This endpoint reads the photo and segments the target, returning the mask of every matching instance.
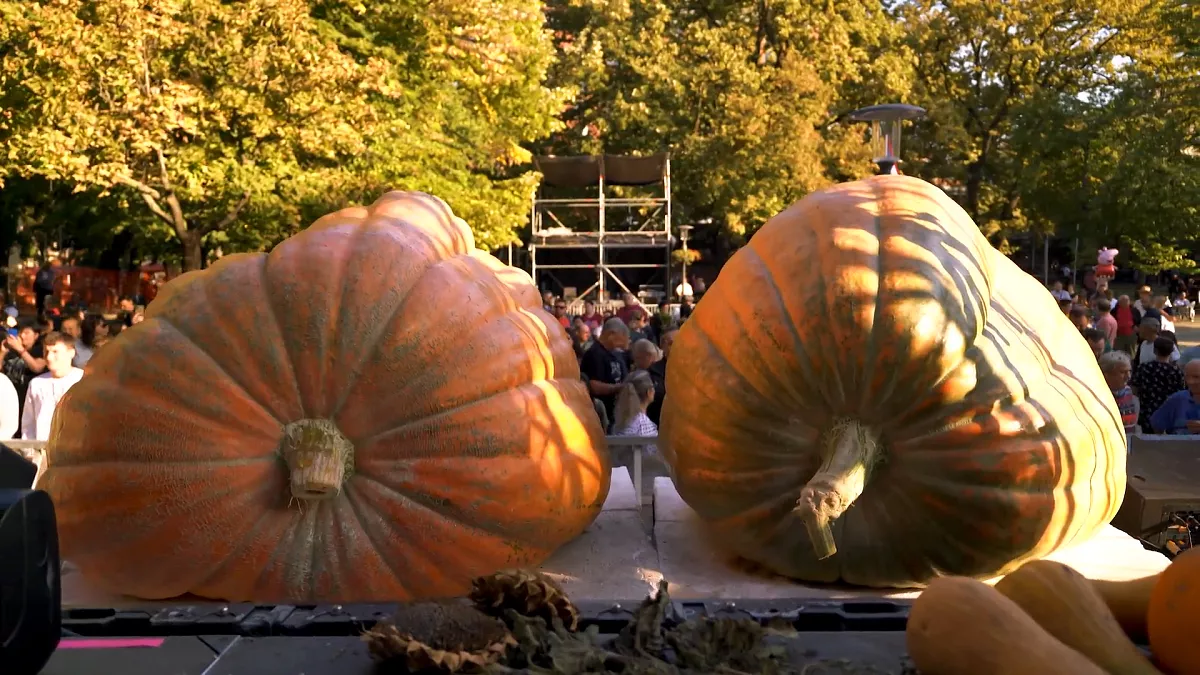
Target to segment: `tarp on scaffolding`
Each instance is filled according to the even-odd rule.
[[[543,176],[542,183],[549,186],[569,188],[589,187],[598,185],[602,174],[606,185],[629,186],[642,186],[658,184],[663,182],[669,155],[664,152],[653,156],[642,157],[618,155],[546,156],[534,157],[534,166]]]

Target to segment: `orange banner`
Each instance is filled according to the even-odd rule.
[[[76,266],[63,265],[56,268],[55,293],[61,304],[83,304],[95,311],[111,311],[116,309],[120,298],[125,295],[138,296],[147,303],[154,298],[159,287],[167,281],[167,274],[160,269],[156,271],[127,272]],[[36,304],[33,282],[37,272],[36,268],[23,269],[16,285],[16,299],[18,310],[32,312]]]

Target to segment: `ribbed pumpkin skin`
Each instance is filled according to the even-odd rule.
[[[941,574],[991,577],[1092,535],[1117,513],[1125,488],[1125,441],[1117,410],[1092,354],[1044,288],[989,245],[965,212],[936,187],[908,176],[881,176],[813,193],[771,220],[728,262],[674,342],[663,411],[662,445],[680,495],[736,552],[779,573],[802,580],[884,587],[918,586]],[[837,419],[860,421],[881,435],[883,455],[860,496],[832,526],[838,553],[819,561],[795,507],[802,488],[815,475],[826,451],[819,441]]]
[[[504,568],[536,565],[594,521],[609,490],[610,469],[604,438],[567,337],[542,307],[530,277],[475,249],[470,231],[439,199],[417,193],[388,193],[369,208],[350,208],[325,217],[268,253],[226,256],[210,268],[172,281],[149,307],[146,320],[97,353],[85,378],[70,391],[58,410],[38,487],[49,491],[56,505],[63,552],[93,584],[112,591],[149,599],[188,593],[227,600],[264,602],[377,601],[466,594],[472,578]],[[287,468],[278,455],[283,425],[303,419],[331,419],[355,447],[353,470],[338,496],[322,502],[292,499]]]

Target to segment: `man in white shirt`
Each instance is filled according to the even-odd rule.
[[[68,390],[83,377],[84,371],[71,365],[75,354],[75,342],[73,336],[51,331],[43,340],[47,371],[31,380],[27,393],[21,423],[21,437],[27,440],[48,440],[53,415],[58,403]]]
[[[1153,348],[1154,340],[1162,329],[1160,319],[1154,316],[1144,317],[1138,327],[1138,332],[1140,341],[1135,356],[1137,364],[1149,363],[1156,360]],[[1182,358],[1177,347],[1169,357],[1169,362],[1176,363]]]

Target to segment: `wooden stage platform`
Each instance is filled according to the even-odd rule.
[[[610,495],[601,514],[587,532],[558,551],[541,569],[561,581],[571,598],[582,601],[636,602],[652,592],[663,577],[668,579],[673,600],[797,600],[828,601],[880,599],[907,600],[916,597],[920,591],[816,586],[752,573],[710,544],[697,517],[680,499],[669,479],[656,479],[653,504],[640,504],[628,471],[622,467],[614,470]],[[1091,540],[1050,557],[1072,566],[1089,578],[1115,580],[1140,578],[1163,570],[1169,562],[1164,556],[1145,550],[1136,539],[1110,526]],[[63,579],[63,608],[159,608],[172,606],[222,604],[193,598],[151,602],[96,592],[83,576],[68,564]],[[645,531],[643,510],[654,509],[653,538]]]

